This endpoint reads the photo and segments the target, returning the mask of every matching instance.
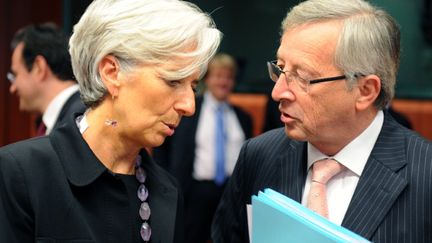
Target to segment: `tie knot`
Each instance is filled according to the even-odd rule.
[[[44,136],[46,133],[47,128],[44,122],[42,120],[37,127],[36,136]]]
[[[322,160],[314,162],[312,170],[312,180],[313,182],[317,182],[323,184],[327,184],[328,181],[333,177],[343,171],[345,167],[341,164],[335,160],[331,159],[324,159],[326,160]]]

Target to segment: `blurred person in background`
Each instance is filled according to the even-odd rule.
[[[167,139],[163,145],[153,150],[154,159],[168,169],[178,180],[185,196],[186,242],[203,243],[210,239],[210,228],[212,219],[226,183],[231,174],[241,147],[244,141],[251,137],[252,131],[251,117],[239,108],[229,103],[228,98],[234,87],[237,70],[237,64],[233,57],[227,54],[219,53],[210,61],[207,72],[204,78],[205,90],[203,96],[197,98],[197,113],[192,117],[183,119],[173,136]]]
[[[76,112],[82,112],[86,109],[80,99],[79,88],[74,78],[68,46],[69,39],[54,23],[45,23],[26,26],[21,29],[15,34],[11,43],[11,47],[13,51],[10,72],[6,75],[11,84],[9,90],[11,94],[16,94],[19,99],[19,110],[37,114],[39,117],[36,122],[37,129],[36,134],[37,136],[48,134],[54,129],[58,127],[65,122],[66,118]]]
[[[195,98],[194,91],[200,78],[205,72],[208,62],[217,50],[221,36],[210,17],[193,4],[184,1],[170,0],[94,0],[74,27],[74,32],[70,40],[70,51],[74,73],[80,87],[81,99],[88,108],[84,114],[78,114],[67,119],[64,125],[47,135],[0,148],[0,242],[18,243],[27,242],[149,242],[175,243],[183,242],[184,231],[183,200],[174,178],[151,159],[144,148],[150,148],[161,145],[167,136],[172,135],[183,116],[191,116],[195,110]]]

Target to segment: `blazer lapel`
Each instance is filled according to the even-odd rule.
[[[279,184],[280,192],[285,195],[298,202],[301,202],[303,189],[306,178],[306,169],[307,165],[306,161],[307,151],[306,149],[307,147],[305,142],[300,142],[291,140],[290,147],[279,159],[279,166],[280,180]]]
[[[367,238],[371,238],[387,213],[395,202],[398,197],[407,185],[407,181],[397,172],[406,165],[405,156],[405,148],[404,137],[395,121],[386,114],[384,124],[375,146],[367,162],[363,172],[342,223],[343,226]]]

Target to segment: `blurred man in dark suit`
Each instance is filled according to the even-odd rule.
[[[193,117],[183,118],[173,137],[168,137],[162,146],[153,150],[155,160],[162,164],[172,174],[177,178],[185,195],[186,242],[204,243],[210,238],[210,228],[212,219],[225,185],[233,170],[241,147],[246,138],[250,138],[252,133],[252,126],[251,117],[237,107],[232,105],[228,101],[228,97],[234,86],[237,67],[235,60],[227,54],[217,54],[210,62],[204,80],[206,91],[202,97],[197,98],[196,105],[196,113]]]
[[[84,111],[85,107],[80,100],[79,96],[78,87],[74,79],[68,47],[68,37],[52,23],[47,23],[43,24],[26,26],[18,31],[13,38],[11,45],[13,51],[11,63],[11,70],[6,77],[11,82],[10,93],[15,94],[19,97],[19,104],[20,110],[38,114],[42,116],[37,120],[37,135],[43,135],[48,134],[56,127],[60,126],[67,115],[79,111]]]
[[[266,188],[272,188],[297,201],[336,224],[341,225],[374,242],[432,242],[431,224],[432,220],[432,144],[412,131],[398,124],[385,109],[393,97],[400,54],[400,35],[398,26],[390,15],[362,0],[309,0],[301,3],[289,11],[282,24],[282,37],[275,61],[268,62],[269,76],[275,83],[272,93],[273,99],[279,103],[280,118],[285,127],[272,130],[246,142],[241,150],[236,167],[223,195],[213,221],[212,236],[215,243],[249,242],[246,212],[247,204],[251,204],[251,196]]]

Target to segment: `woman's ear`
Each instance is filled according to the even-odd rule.
[[[359,95],[356,101],[356,108],[359,110],[365,110],[374,105],[374,103],[379,95],[381,90],[381,82],[380,78],[376,75],[366,75],[368,76],[361,77],[359,78],[358,83]]]
[[[110,97],[116,97],[118,94],[118,90],[120,86],[120,83],[118,79],[119,75],[120,69],[119,63],[115,57],[111,55],[106,55],[108,56],[103,57],[101,61],[99,63],[98,70],[102,80],[109,93]]]

